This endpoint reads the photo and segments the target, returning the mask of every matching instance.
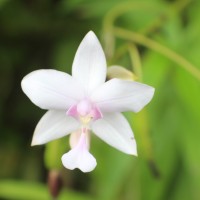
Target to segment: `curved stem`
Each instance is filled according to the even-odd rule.
[[[128,12],[136,10],[140,10],[145,12],[149,12],[158,13],[158,15],[153,22],[152,22],[146,27],[145,27],[138,31],[146,34],[155,30],[164,25],[163,21],[174,17],[174,15],[178,15],[191,1],[192,0],[177,0],[172,6],[170,5],[167,6],[168,10],[163,4],[154,4],[145,2],[127,2],[119,4],[109,11],[106,15],[103,21],[103,36],[105,52],[108,58],[110,58],[113,56],[115,47],[115,40],[113,31],[113,27],[115,22],[119,17]],[[175,12],[171,11],[175,10]]]
[[[115,26],[114,31],[115,36],[123,39],[131,41],[144,46],[157,52],[165,56],[179,65],[199,80],[200,80],[200,70],[198,69],[192,64],[183,57],[179,55],[179,54],[168,48],[162,45],[151,39],[150,39],[143,35],[138,33],[126,30],[122,28],[118,28],[116,27]]]
[[[113,65],[113,62],[115,64],[118,60],[122,58],[123,55],[127,53],[127,47],[128,49],[127,44],[128,43],[126,43],[122,45],[117,48],[113,57],[109,60],[108,61],[108,66]]]
[[[150,12],[150,11],[153,12],[159,11],[160,13],[160,7],[156,7],[156,5],[149,4],[142,2],[125,2],[127,3],[122,3],[116,6],[109,12],[108,12],[103,21],[103,37],[105,49],[105,54],[106,52],[107,57],[112,57],[114,53],[115,45],[115,40],[113,32],[113,28],[115,20],[119,17],[123,15],[125,13],[134,10],[142,10]]]
[[[142,83],[142,66],[140,57],[139,52],[135,44],[131,43],[130,45],[129,43],[128,49],[130,56],[132,64],[133,71]]]

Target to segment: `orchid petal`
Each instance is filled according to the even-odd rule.
[[[38,70],[29,74],[23,78],[21,85],[24,92],[30,99],[32,102],[38,106],[43,109],[65,109],[65,110],[82,98],[84,93],[82,88],[71,76],[66,73],[55,70]]]
[[[132,81],[128,81],[117,79],[113,79],[100,86],[91,96],[92,101],[96,103],[96,104],[102,112],[117,112],[130,111],[139,112],[145,105],[149,103],[153,96],[154,92],[154,88],[150,86],[136,82]]]
[[[124,116],[120,113],[103,113],[103,118],[96,121],[92,124],[92,129],[95,134],[104,141],[110,145],[125,153],[135,155],[137,155],[137,151],[136,142],[134,138],[132,130],[128,122]]]
[[[81,136],[78,145],[67,153],[62,156],[62,162],[64,166],[65,167],[71,170],[78,168],[82,171],[85,172],[89,172],[93,170],[96,166],[96,159],[89,153],[86,142],[86,138],[85,134],[81,134]]]
[[[92,91],[98,86],[105,82],[106,76],[106,61],[104,53],[100,44],[95,34],[91,31],[84,37],[76,53],[73,63],[72,72],[72,76],[78,80],[85,88],[88,94]]]
[[[55,110],[51,110],[46,112],[37,125],[35,130],[34,133],[32,141],[32,146],[34,145],[38,145],[46,143],[52,140],[54,140],[64,136],[78,129],[80,125],[78,121],[73,118],[66,115],[65,112],[66,111]]]

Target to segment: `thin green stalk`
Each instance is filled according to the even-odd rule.
[[[167,20],[175,16],[173,15],[177,15],[192,1],[190,0],[178,0],[171,6],[172,5],[165,6],[161,6],[162,4],[159,5],[145,2],[131,2],[131,1],[119,4],[109,11],[105,17],[103,21],[103,36],[104,46],[105,52],[108,58],[110,58],[113,56],[115,47],[115,40],[114,36],[113,29],[115,22],[119,17],[128,12],[136,10],[140,10],[146,12],[151,12],[156,13],[154,12],[160,13],[158,17],[156,17],[155,21],[152,22],[149,26],[142,28],[140,32],[147,34],[153,31],[162,26],[163,26],[163,21],[167,16]],[[175,12],[172,11],[175,10]]]
[[[145,35],[157,32],[157,30],[159,30],[164,23],[168,20],[167,16],[163,14],[162,13],[159,17],[152,21],[147,25],[139,30],[138,32]]]
[[[155,6],[156,5],[149,4],[142,2],[125,2],[127,3],[123,3],[119,4],[109,11],[105,17],[103,21],[103,33],[104,47],[106,55],[111,58],[113,56],[115,47],[115,39],[113,31],[113,27],[115,22],[117,18],[123,15],[124,13],[129,12],[135,10],[140,10],[149,11],[153,12],[160,11],[160,8]]]
[[[114,64],[112,63],[116,63],[119,59],[121,59],[122,56],[127,53],[127,48],[128,48],[126,43],[122,45],[116,49],[115,54],[109,61],[108,64],[108,66]]]
[[[132,64],[133,71],[139,79],[141,82],[142,80],[142,66],[140,57],[139,52],[135,44],[131,43],[133,44],[129,44],[128,49],[130,56]]]
[[[126,30],[122,28],[115,27],[114,29],[114,33],[116,37],[131,41],[144,46],[157,52],[163,55],[176,63],[187,71],[199,80],[200,80],[200,70],[196,68],[196,67],[183,57],[179,55],[179,54],[168,48],[151,39],[150,39],[143,35],[138,33]]]

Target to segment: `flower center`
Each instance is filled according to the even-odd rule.
[[[87,99],[83,99],[77,104],[70,107],[66,114],[80,120],[80,121],[84,126],[89,124],[92,120],[96,120],[102,118],[103,116],[101,112],[97,106],[92,103]]]
[[[85,100],[80,101],[77,105],[77,111],[79,114],[79,115],[84,117],[88,115],[89,115],[92,110],[92,106],[90,102],[89,101],[85,99]]]

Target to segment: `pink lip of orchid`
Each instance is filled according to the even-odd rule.
[[[129,111],[138,112],[152,99],[154,92],[154,88],[150,86],[136,82],[117,79],[112,79],[106,82],[106,61],[104,53],[100,44],[94,33],[91,30],[85,37],[81,43],[76,53],[72,68],[72,76],[66,73],[55,70],[40,70],[34,71],[23,78],[21,85],[24,92],[30,99],[33,103],[43,109],[48,110],[38,123],[35,130],[32,141],[32,145],[40,145],[67,135],[72,133],[70,142],[72,149],[67,153],[62,156],[62,162],[65,167],[72,170],[78,168],[84,172],[92,171],[96,166],[96,160],[89,152],[89,135],[91,130],[101,139],[110,145],[127,154],[137,155],[136,143],[130,126],[125,118],[120,112]]]

